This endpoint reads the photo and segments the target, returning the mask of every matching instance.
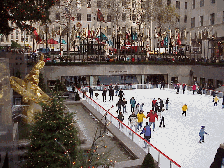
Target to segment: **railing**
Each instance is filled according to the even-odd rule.
[[[118,128],[120,124],[120,130],[128,137],[134,142],[141,147],[142,147],[146,144],[145,143],[149,144],[145,150],[146,150],[153,156],[154,160],[158,162],[158,166],[162,168],[170,166],[168,167],[172,168],[171,167],[175,168],[177,167],[181,167],[180,165],[163,153],[157,148],[143,138],[118,119],[115,116],[105,109],[94,100],[85,94],[84,99],[99,112],[103,115],[106,113],[107,114],[107,118],[109,121],[111,123]],[[81,96],[79,97],[83,97],[83,92],[79,89],[77,89],[78,93]]]

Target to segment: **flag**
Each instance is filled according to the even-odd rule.
[[[42,40],[36,31],[37,30],[34,30],[35,40],[38,42],[36,43],[40,43]]]
[[[97,16],[99,21],[103,21],[104,23],[104,18],[100,10],[98,8]]]

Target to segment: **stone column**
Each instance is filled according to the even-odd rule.
[[[89,86],[93,86],[94,85],[93,81],[94,83],[94,77],[93,76],[89,76],[89,82],[90,80]]]

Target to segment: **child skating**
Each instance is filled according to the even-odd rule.
[[[199,143],[201,143],[201,141],[204,142],[204,134],[210,135],[206,132],[205,132],[204,128],[205,130],[205,126],[201,126],[201,129],[199,133],[200,138]]]

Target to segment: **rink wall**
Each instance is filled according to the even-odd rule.
[[[42,71],[46,80],[52,80],[61,79],[62,76],[100,76],[123,75],[136,75],[139,80],[139,84],[144,82],[144,75],[161,74],[168,75],[167,83],[171,83],[171,77],[178,77],[178,82],[182,83],[186,83],[190,85],[193,83],[193,77],[197,77],[199,82],[200,78],[205,78],[205,83],[209,79],[213,79],[214,81],[218,80],[224,82],[224,67],[207,66],[199,65],[110,65],[96,65],[92,64],[90,65],[86,65],[64,66],[45,66]],[[216,85],[215,81],[213,84]]]

